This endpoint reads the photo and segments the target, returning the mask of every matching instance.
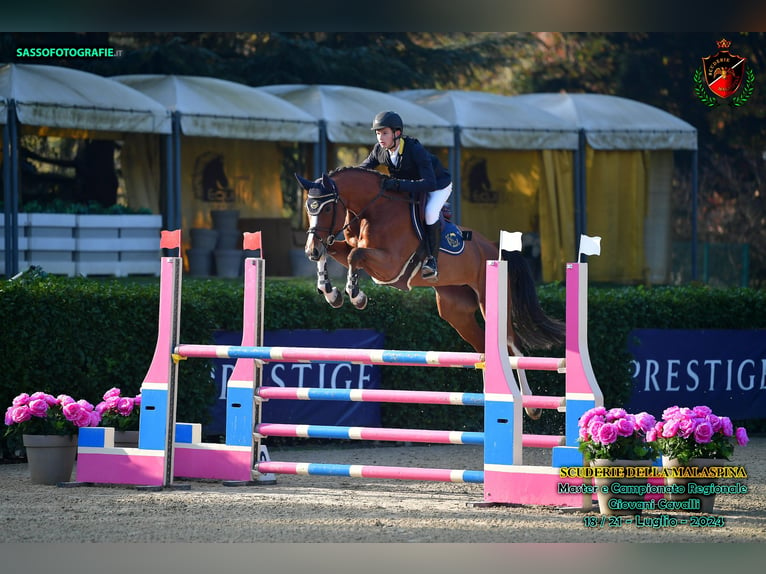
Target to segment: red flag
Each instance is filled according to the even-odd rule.
[[[263,259],[263,252],[261,240],[261,230],[256,232],[244,232],[243,246],[244,250],[260,250],[260,255]]]
[[[179,248],[181,243],[181,231],[179,228],[178,230],[170,231],[165,230],[161,231],[161,237],[160,246],[161,248],[174,249]]]

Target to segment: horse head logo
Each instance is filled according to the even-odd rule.
[[[206,152],[198,156],[195,162],[193,184],[194,194],[197,199],[208,202],[234,202],[234,190],[230,187],[228,179],[225,172],[223,155],[211,152]]]

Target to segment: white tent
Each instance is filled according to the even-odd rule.
[[[632,182],[614,178],[615,186],[611,191],[610,204],[603,197],[597,206],[598,199],[585,196],[590,183],[586,181],[587,148],[603,152],[648,152],[645,203],[635,204],[644,210],[643,242],[649,281],[662,283],[668,280],[671,247],[670,236],[670,197],[673,163],[672,150],[687,150],[693,152],[692,171],[692,275],[696,276],[696,262],[697,130],[691,125],[663,110],[637,101],[611,95],[593,94],[542,93],[513,96],[514,100],[550,113],[575,126],[581,134],[576,171],[578,181],[575,187],[577,195],[576,204],[587,207],[589,212],[599,211],[603,229],[611,227],[614,235],[622,234],[623,223],[605,212],[624,196],[619,188]],[[594,216],[586,220],[586,208],[577,213],[576,234],[592,232]],[[623,244],[619,254],[627,259],[627,245]],[[600,264],[597,260],[594,270],[598,272]]]
[[[101,131],[106,132],[169,134],[171,130],[171,114],[154,100],[128,87],[97,75],[62,67],[20,64],[0,65],[0,121],[3,125],[3,176],[5,195],[5,241],[6,275],[11,276],[18,271],[18,228],[16,215],[19,207],[18,139],[18,124],[48,128]]]
[[[560,118],[538,108],[524,104],[504,95],[474,91],[420,89],[393,92],[394,95],[420,105],[441,116],[458,129],[460,146],[468,148],[512,149],[578,149],[578,136],[573,122],[563,122]]]
[[[512,100],[549,113],[584,131],[588,145],[594,149],[631,150],[697,150],[697,129],[686,122],[661,109],[637,101],[610,95],[594,94],[542,93],[511,96]]]
[[[422,106],[448,120],[454,127],[456,145],[452,156],[450,168],[453,178],[452,208],[457,221],[462,221],[462,150],[468,148],[496,150],[576,150],[578,146],[578,132],[572,125],[542,110],[517,102],[506,96],[487,92],[456,90],[417,89],[393,92],[394,95]]]
[[[318,138],[317,122],[311,115],[280,98],[239,83],[208,77],[165,75],[125,75],[112,77],[112,79],[138,90],[160,103],[171,112],[179,112],[181,130],[184,135],[266,140],[273,141],[285,140],[308,142],[316,142]]]
[[[339,85],[320,85],[287,84],[262,86],[257,89],[280,97],[298,106],[320,121],[321,128],[319,149],[315,159],[315,172],[317,176],[327,169],[327,142],[338,144],[371,146],[375,141],[371,128],[373,118],[379,111],[394,110],[402,116],[406,131],[413,134],[426,146],[452,147],[454,143],[453,129],[448,120],[421,106],[390,94],[362,88]]]
[[[175,177],[172,183],[167,203],[170,219],[176,228],[209,227],[212,223],[212,211],[225,208],[239,210],[241,230],[264,230],[271,258],[269,271],[279,274],[289,274],[287,253],[278,251],[292,239],[289,220],[283,216],[284,209],[281,176],[283,142],[302,142],[316,145],[319,141],[318,121],[310,114],[282,98],[240,83],[208,77],[169,75],[125,75],[112,78],[150,96],[169,110],[173,117],[173,152]],[[214,161],[220,161],[219,168],[223,178],[217,181],[214,193],[207,192],[211,182],[205,183],[205,175]],[[148,165],[152,158],[143,158],[143,163]],[[184,249],[191,245],[184,241]]]
[[[171,133],[170,113],[155,101],[141,93],[97,75],[73,69],[52,66],[17,64],[5,64],[0,69],[0,97],[7,102],[13,101],[18,122],[25,125],[106,131],[155,133]]]

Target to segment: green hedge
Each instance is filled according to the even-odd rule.
[[[0,366],[0,408],[5,409],[16,394],[41,390],[55,394],[65,393],[97,403],[108,388],[118,387],[128,394],[137,393],[152,357],[156,340],[159,281],[101,280],[47,276],[31,270],[15,280],[0,284]],[[713,289],[699,286],[681,287],[591,287],[589,295],[589,345],[592,364],[608,407],[626,403],[631,387],[627,341],[630,330],[637,328],[706,328],[739,329],[762,328],[766,325],[766,292],[749,289]],[[269,278],[266,283],[265,329],[306,329],[373,328],[384,333],[386,349],[465,351],[471,350],[446,323],[438,318],[432,289],[419,289],[406,293],[362,281],[371,301],[363,312],[348,305],[333,310],[316,291],[313,280]],[[243,288],[241,280],[201,279],[184,278],[182,304],[181,341],[185,343],[211,343],[213,331],[241,329]],[[383,426],[461,430],[482,430],[482,409],[446,406],[382,404]],[[381,367],[384,388],[482,392],[481,373],[466,369]],[[209,423],[209,409],[216,399],[216,388],[210,377],[211,361],[192,359],[181,362],[178,401],[178,420]],[[564,287],[557,283],[538,288],[539,299],[549,315],[564,318]],[[528,372],[528,377],[535,393],[562,394],[564,378],[554,373]],[[545,412],[541,421],[525,421],[525,432],[561,432],[563,418],[559,413]],[[543,354],[563,357],[563,348]],[[326,345],[333,346],[330,333]]]

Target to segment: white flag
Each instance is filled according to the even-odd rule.
[[[508,232],[501,229],[500,244],[500,251],[522,251],[522,232]]]
[[[580,238],[578,261],[581,261],[583,255],[600,255],[600,246],[601,236],[596,236],[592,237],[582,234]]]

